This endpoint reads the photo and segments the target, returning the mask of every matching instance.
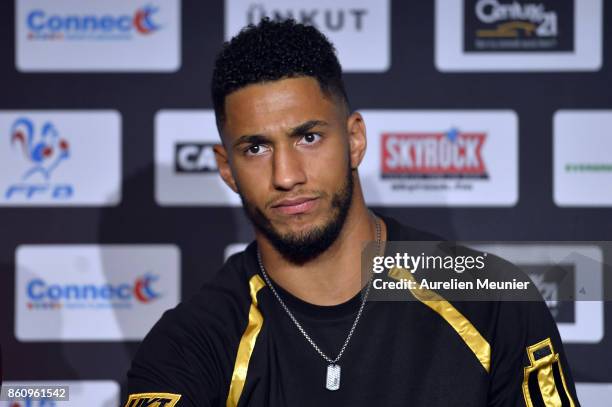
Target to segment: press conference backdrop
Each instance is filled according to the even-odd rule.
[[[211,147],[218,139],[209,91],[213,60],[223,41],[262,16],[289,17],[317,26],[336,44],[352,106],[363,112],[368,132],[368,151],[360,170],[367,202],[378,212],[451,239],[525,241],[612,241],[612,59],[612,9],[602,0],[441,0],[434,1],[346,0],[327,1],[223,0],[18,0],[0,2],[0,329],[3,380],[9,383],[71,384],[71,405],[112,406],[125,396],[125,373],[139,342],[164,310],[193,295],[222,265],[225,252],[254,238],[237,196],[220,182]],[[612,303],[600,302],[596,313],[574,314],[559,323],[583,406],[605,406],[612,397]]]

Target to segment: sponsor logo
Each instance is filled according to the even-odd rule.
[[[382,146],[382,168],[381,173],[383,178],[474,178],[487,179],[488,175],[482,155],[482,147],[487,137],[486,133],[471,133],[461,132],[457,129],[452,129],[446,132],[430,133],[425,132],[411,133],[393,133],[383,134],[381,138]]]
[[[475,182],[481,182],[489,179],[485,163],[483,158],[482,149],[487,137],[486,133],[478,132],[461,132],[455,128],[445,132],[432,132],[386,133],[381,135],[381,177],[392,182],[392,190],[414,190],[418,189],[433,190],[472,190]],[[417,180],[424,179],[425,183]],[[411,178],[417,182],[411,182]]]
[[[153,289],[153,283],[158,280],[159,276],[147,273],[137,279],[132,283],[125,282],[117,284],[81,284],[51,283],[41,278],[34,278],[26,285],[27,308],[33,310],[39,309],[74,308],[103,308],[107,307],[116,308],[120,307],[124,308],[133,306],[135,301],[142,303],[148,303],[158,298],[161,294]]]
[[[133,14],[101,14],[89,13],[85,14],[73,13],[61,14],[36,8],[28,12],[26,18],[26,25],[29,31],[27,36],[28,40],[71,40],[75,41],[88,40],[122,40],[131,39],[133,35],[148,35],[155,32],[161,28],[154,20],[154,15],[159,11],[158,7],[147,5],[137,9]]]
[[[601,383],[577,382],[575,385],[578,398],[580,401],[581,405],[592,407],[608,407],[610,399],[612,396],[612,383]],[[597,369],[600,364],[596,363],[588,370],[594,377],[599,374]]]
[[[545,276],[538,274],[531,274],[530,276],[532,280],[540,292],[540,293],[547,304],[554,318],[558,317],[559,296],[558,294],[559,288],[559,284],[553,281],[549,281],[545,280]]]
[[[595,71],[601,69],[603,49],[603,0],[459,0],[455,1],[435,0],[435,64],[437,69],[443,72],[498,72]]]
[[[585,172],[590,173],[605,173],[612,172],[612,163],[566,163],[565,166],[565,172],[572,173],[581,173]]]
[[[11,401],[8,405],[8,407],[58,407],[58,402],[51,400],[33,400],[29,398],[26,398],[20,401]],[[1,401],[0,406],[2,406]],[[64,405],[65,403],[60,404]]]
[[[214,111],[210,109],[200,110],[160,110],[155,117],[155,197],[158,204],[166,205],[241,206],[240,197],[230,189],[223,181],[219,174],[213,148],[220,141],[215,119]]]
[[[260,3],[252,3],[247,10],[247,24],[257,24],[262,18],[267,17],[277,21],[293,19],[303,24],[311,25],[320,30],[330,31],[334,32],[339,31],[362,31],[364,28],[365,20],[368,16],[368,10],[365,8],[338,8],[334,9],[330,8],[321,9],[313,8],[304,8],[288,9],[284,7],[266,9],[264,5]]]
[[[556,205],[563,207],[612,207],[612,189],[608,188],[612,180],[612,163],[609,152],[612,148],[612,135],[609,130],[612,125],[612,110],[561,110],[555,113],[553,121],[553,198]]]
[[[466,0],[464,11],[465,22],[464,43],[465,51],[495,51],[499,52],[510,51],[574,51],[574,0],[511,0]]]
[[[380,0],[375,4],[367,0],[337,0],[332,3],[322,0],[313,0],[307,3],[291,2],[280,0],[226,0],[225,5],[226,19],[225,36],[228,40],[248,24],[257,24],[264,16],[277,21],[292,19],[304,24],[314,26],[330,38],[338,51],[338,57],[344,71],[371,72],[387,71],[390,64],[390,6],[388,0]]]
[[[175,406],[182,396],[178,394],[166,393],[141,393],[139,394],[133,394],[129,396],[128,400],[125,405],[125,407],[171,407]]]
[[[576,273],[574,264],[552,264],[548,265],[534,264],[521,264],[520,268],[528,275],[538,289],[550,310],[557,323],[575,323],[575,313],[574,304],[567,299],[574,298],[577,290],[576,285]],[[584,294],[584,287],[582,290],[579,294]]]
[[[0,161],[3,165],[3,169],[0,173],[0,205],[17,206],[115,205],[120,201],[121,185],[120,156],[121,152],[120,115],[113,111],[0,111]]]
[[[180,35],[181,13],[181,0],[106,0],[88,1],[70,0],[66,1],[30,0],[15,1],[15,63],[18,70],[24,72],[161,72],[176,71],[181,63]]]
[[[531,278],[549,307],[555,319],[563,342],[568,343],[599,343],[604,335],[603,251],[609,249],[607,242],[601,242],[597,245],[586,245],[581,242],[575,245],[563,244],[552,242],[528,242],[516,243],[500,242],[494,243],[468,245],[474,248],[497,255],[511,262],[521,269]]]
[[[180,298],[180,256],[178,248],[173,245],[130,245],[19,245],[16,255],[15,335],[18,339],[24,341],[73,340],[91,341],[118,340],[141,340],[165,310],[175,306]]]
[[[54,170],[70,157],[70,150],[68,141],[62,137],[52,121],[43,122],[40,128],[36,128],[35,122],[26,117],[20,117],[12,124],[10,132],[10,142],[16,154],[20,153],[28,167],[21,177],[22,182],[9,185],[4,192],[5,199],[10,200],[14,197],[24,198],[28,200],[33,199],[35,195],[43,195],[53,200],[64,200],[71,197],[74,193],[74,184],[52,184],[48,182]],[[37,177],[44,183],[30,182]]]
[[[178,173],[213,173],[218,171],[213,148],[216,143],[175,143],[175,171]]]
[[[368,204],[384,206],[513,206],[518,198],[518,120],[515,112],[502,110],[466,111],[438,110],[363,110],[362,114],[367,125],[370,142],[360,169],[365,198]]]

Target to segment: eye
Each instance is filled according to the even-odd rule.
[[[265,145],[261,144],[253,144],[246,148],[245,153],[247,155],[251,156],[255,156],[260,155],[266,151],[267,151],[267,147]]]
[[[306,133],[302,138],[298,144],[312,144],[316,143],[320,140],[322,136],[318,133]]]

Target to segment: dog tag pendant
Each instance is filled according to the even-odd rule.
[[[333,391],[338,390],[340,386],[340,377],[341,369],[339,365],[334,364],[330,364],[327,368],[326,387],[328,390]]]

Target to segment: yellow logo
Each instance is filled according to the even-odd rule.
[[[181,397],[182,396],[178,394],[164,393],[140,393],[130,395],[126,404],[125,403],[125,407],[174,407]]]

